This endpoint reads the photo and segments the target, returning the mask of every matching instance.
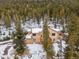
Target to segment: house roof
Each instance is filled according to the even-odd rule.
[[[40,28],[32,28],[32,33],[38,33],[42,31],[44,29]]]
[[[27,34],[26,37],[26,39],[30,39],[32,36],[32,34]]]
[[[48,27],[51,29],[55,31],[59,32],[64,29],[61,28],[58,28]]]
[[[58,32],[62,31],[60,30],[62,29],[54,29],[56,28],[52,29]]]
[[[27,29],[27,32],[31,32],[31,29]]]

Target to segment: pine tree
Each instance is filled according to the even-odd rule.
[[[65,59],[76,59],[77,57],[75,47],[76,42],[78,38],[77,33],[77,28],[78,30],[77,25],[77,21],[76,17],[72,12],[72,15],[69,21],[69,28],[68,26],[69,30],[68,32],[69,34],[67,43],[68,45],[66,49]],[[76,20],[76,21],[75,22],[75,20]]]
[[[20,20],[15,21],[17,22],[16,27],[16,31],[13,35],[15,36],[13,36],[14,38],[13,43],[15,44],[14,48],[15,48],[18,55],[23,55],[25,51],[25,45],[23,39],[24,41],[24,34],[21,28]]]
[[[4,12],[5,23],[6,27],[7,28],[11,26],[11,19],[10,14],[10,10],[6,10],[6,12]]]
[[[43,31],[43,41],[44,39],[43,44],[44,50],[46,51],[47,55],[47,59],[53,59],[54,54],[52,45],[52,41],[49,37],[49,33],[47,23],[47,19],[44,20]]]

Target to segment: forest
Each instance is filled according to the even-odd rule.
[[[53,48],[52,45],[51,41],[50,41],[48,28],[47,24],[49,21],[53,22],[51,21],[56,21],[56,23],[60,23],[62,25],[63,29],[62,33],[63,32],[64,33],[68,33],[68,36],[66,36],[62,39],[66,41],[67,47],[65,49],[64,54],[64,58],[57,58],[60,59],[79,59],[79,0],[0,0],[0,25],[3,22],[6,28],[8,29],[11,25],[12,22],[14,22],[16,27],[16,31],[15,34],[14,32],[12,36],[13,40],[13,44],[15,44],[17,45],[13,47],[16,49],[18,55],[20,55],[20,56],[24,54],[25,50],[29,51],[28,50],[28,48],[25,49],[25,47],[24,49],[25,45],[23,41],[23,39],[22,41],[24,35],[28,33],[24,33],[21,28],[21,20],[23,24],[24,22],[29,20],[32,19],[32,21],[40,23],[41,19],[40,21],[41,18],[43,22],[43,37],[44,41],[42,43],[43,47],[47,54],[47,59],[56,59],[52,56],[54,56],[54,51],[51,49]],[[15,54],[15,59],[17,59],[16,55]],[[62,54],[58,55],[58,56],[62,56],[60,55]]]

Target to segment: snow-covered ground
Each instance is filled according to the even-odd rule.
[[[12,47],[12,43],[8,43],[6,44],[0,45],[0,59],[4,58],[7,59],[9,59],[6,57],[8,56],[4,54],[7,53],[8,50],[7,50],[11,45]],[[7,47],[8,47],[8,48],[7,49]]]
[[[7,43],[12,43],[13,41],[14,40],[10,40],[1,42],[0,41],[0,45]]]
[[[29,52],[30,54],[20,57],[19,58],[19,59],[23,58],[24,59],[46,59],[46,52],[44,50],[42,45],[41,44],[37,44],[33,43],[35,44],[27,44],[27,48],[28,46]],[[13,59],[14,57],[15,49],[13,48],[13,44],[12,43],[8,43],[6,44],[0,45],[0,59],[4,58],[7,59]],[[55,42],[53,45],[55,53],[56,56],[59,51],[60,50],[59,43]],[[63,52],[65,47],[66,47],[65,43],[66,42],[62,40],[62,50]],[[7,51],[7,49],[8,49],[8,50]],[[6,51],[5,52],[5,50],[6,50]]]
[[[42,45],[40,44],[28,44],[27,46],[29,50],[30,54],[26,55],[22,57],[24,59],[46,59],[46,52],[44,50]],[[0,45],[0,59],[2,59],[2,57],[6,59],[9,59],[7,58],[12,59],[14,58],[14,54],[15,50],[13,48],[12,44],[6,44],[4,45]],[[12,46],[6,51],[8,52],[7,55],[4,55],[5,51],[4,53],[5,49],[9,46]],[[18,58],[20,59],[21,57]]]

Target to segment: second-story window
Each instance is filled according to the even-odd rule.
[[[52,36],[55,36],[55,33],[52,33]]]

